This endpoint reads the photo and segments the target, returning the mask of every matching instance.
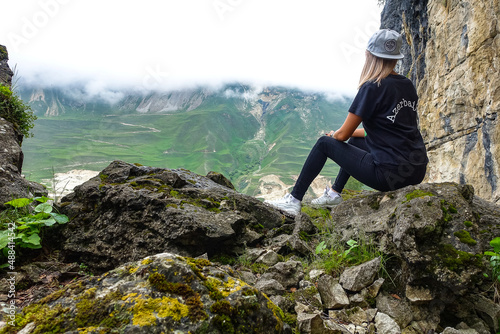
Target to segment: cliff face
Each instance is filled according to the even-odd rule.
[[[10,86],[11,84],[13,73],[8,65],[8,54],[6,49],[4,45],[0,45],[0,83],[2,83],[6,84]]]
[[[472,184],[480,197],[496,202],[500,201],[500,186],[498,178],[500,171],[500,163],[495,157],[500,156],[500,129],[497,115],[500,105],[500,78],[498,71],[500,64],[500,38],[498,34],[499,28],[500,4],[498,0],[487,1],[477,0],[420,0],[414,1],[387,0],[382,16],[382,28],[389,28],[402,32],[405,42],[405,58],[400,67],[400,72],[410,77],[416,85],[420,100],[419,106],[420,124],[429,152],[430,161],[427,180],[435,182],[449,181]]]

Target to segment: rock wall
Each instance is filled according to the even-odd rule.
[[[14,198],[25,197],[31,197],[37,194],[46,194],[44,187],[38,184],[25,180],[21,175],[23,160],[23,153],[21,149],[22,137],[15,129],[11,123],[0,117],[0,210],[4,203]],[[4,84],[11,85],[13,73],[8,65],[8,54],[6,48],[0,44],[0,84]]]
[[[4,45],[0,45],[0,83],[2,83],[6,84],[10,86],[11,84],[13,73],[8,65],[8,54],[6,49]]]
[[[498,18],[500,14],[500,2],[496,0],[489,1],[473,0],[420,0],[414,1],[387,0],[382,15],[382,28],[389,28],[402,32],[404,39],[404,51],[406,56],[399,69],[401,73],[411,78],[415,84],[420,98],[419,106],[420,124],[429,152],[430,163],[428,169],[427,181],[438,182],[451,181],[463,184],[473,184],[478,196],[498,203],[500,199],[499,176],[500,168],[499,161],[494,158],[500,154],[500,130],[497,114],[500,107],[500,78],[498,71],[500,64],[500,43]]]

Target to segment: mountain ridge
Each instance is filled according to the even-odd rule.
[[[240,84],[231,84],[218,88],[202,87],[162,92],[104,92],[100,95],[85,95],[85,87],[47,88],[25,87],[18,92],[29,103],[40,118],[35,129],[35,138],[27,140],[24,148],[27,158],[26,169],[28,174],[41,165],[58,164],[62,166],[99,161],[100,165],[92,166],[94,171],[100,170],[113,159],[123,159],[153,166],[168,166],[176,168],[185,168],[204,175],[212,170],[226,174],[241,192],[264,198],[279,196],[286,192],[293,184],[311,147],[322,133],[339,127],[345,118],[351,97],[333,99],[323,92],[309,92],[283,87],[256,87]],[[320,185],[315,186],[311,195],[319,195],[328,180],[320,179]],[[326,170],[326,177],[332,179],[339,168],[335,166]],[[50,155],[57,154],[53,158],[41,157],[39,152],[44,150]],[[57,150],[49,144],[57,141]],[[81,150],[84,145],[90,146],[85,150]]]

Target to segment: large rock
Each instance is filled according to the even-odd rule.
[[[222,254],[234,255],[243,253],[245,247],[253,246],[263,240],[265,231],[291,223],[293,220],[252,197],[241,194],[208,178],[181,169],[174,170],[148,167],[114,161],[96,177],[76,188],[74,192],[62,199],[62,212],[68,215],[72,221],[62,230],[64,242],[63,249],[66,259],[84,263],[97,272],[111,269],[123,263],[150,255],[166,251],[194,257],[207,253],[209,257]]]
[[[12,81],[13,73],[8,64],[8,53],[6,47],[2,45],[0,45],[0,84],[5,84],[9,86],[11,85]]]
[[[472,186],[450,183],[410,186],[393,192],[366,192],[357,197],[339,204],[332,213],[336,231],[344,240],[364,238],[374,241],[387,260],[384,265],[394,289],[400,293],[401,302],[385,294],[378,297],[376,303],[382,312],[391,316],[404,329],[413,319],[404,315],[412,314],[414,321],[421,322],[428,318],[426,309],[431,310],[436,314],[454,314],[455,318],[466,323],[472,328],[475,323],[485,323],[492,330],[497,331],[499,312],[490,306],[480,294],[492,299],[491,280],[486,280],[483,274],[489,272],[488,262],[483,255],[485,251],[491,249],[489,242],[500,233],[500,208],[475,196]],[[433,318],[432,322],[436,327],[440,320]],[[401,315],[397,310],[403,310]]]
[[[190,333],[291,333],[291,329],[282,321],[282,311],[262,293],[234,277],[230,268],[213,265],[207,260],[180,257],[169,253],[163,253],[121,266],[100,276],[77,281],[33,304],[23,309],[16,319],[16,326],[9,328],[9,332],[21,332],[24,328],[28,334],[36,327],[37,333],[74,333],[78,332],[93,333],[159,333],[163,332]]]
[[[468,0],[449,1],[427,0],[387,0],[382,17],[381,26],[394,29],[403,33],[405,58],[399,71],[404,75],[408,75],[416,85],[419,98],[420,125],[429,153],[428,181],[441,182],[448,181],[473,184],[480,197],[496,202],[500,201],[500,188],[498,182],[500,162],[497,158],[500,154],[500,126],[497,115],[500,109],[500,77],[497,70],[500,66],[500,36],[498,26],[500,11],[500,3],[496,1]]]
[[[30,197],[48,194],[42,185],[27,181],[21,176],[24,155],[21,149],[22,135],[15,130],[13,124],[0,117],[0,210],[4,207],[4,203],[15,198]],[[6,48],[0,44],[0,84],[5,84],[10,87],[13,74],[8,65],[8,56]]]

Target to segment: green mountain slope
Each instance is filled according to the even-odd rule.
[[[184,168],[203,174],[213,170],[222,173],[230,178],[239,191],[256,196],[262,195],[262,178],[269,175],[275,175],[287,185],[293,184],[293,177],[298,174],[311,147],[322,133],[339,127],[344,120],[350,100],[329,101],[323,94],[315,94],[282,88],[267,88],[261,91],[254,91],[250,86],[232,85],[215,91],[204,88],[175,92],[142,94],[134,93],[124,93],[122,98],[112,103],[97,99],[74,99],[66,91],[59,89],[26,89],[20,92],[25,101],[30,101],[39,118],[34,129],[34,137],[27,139],[23,145],[25,155],[24,172],[28,178],[36,181],[53,178],[53,173],[66,172],[72,169],[100,170],[113,160],[117,159],[154,166],[172,168]],[[329,163],[322,174],[332,179],[338,170],[333,163]]]

